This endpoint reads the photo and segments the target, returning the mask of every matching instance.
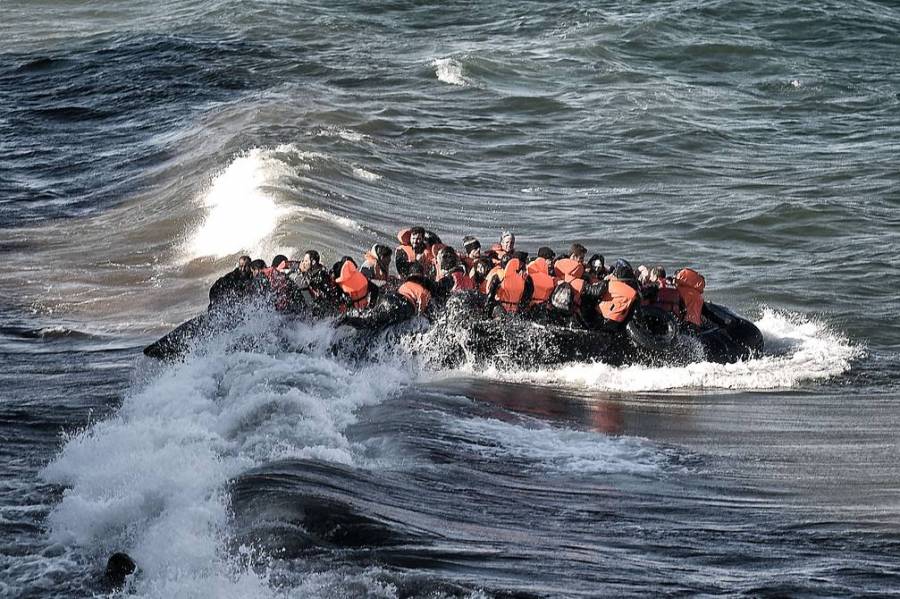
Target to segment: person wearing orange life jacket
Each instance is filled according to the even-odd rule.
[[[357,268],[352,258],[344,256],[334,267],[335,276],[334,280],[344,294],[341,312],[351,309],[361,310],[378,300],[379,287],[367,279]]]
[[[585,247],[578,243],[573,243],[570,249],[569,257],[556,260],[554,264],[554,270],[558,285],[565,283],[571,287],[573,294],[574,308],[578,308],[581,304],[581,294],[586,283],[584,259],[587,251]]]
[[[409,272],[404,282],[397,290],[397,294],[406,299],[412,309],[414,314],[423,315],[427,314],[431,305],[433,295],[437,292],[436,284],[425,276],[424,270],[420,263],[410,265]]]
[[[383,327],[405,321],[418,315],[428,316],[431,310],[433,298],[441,293],[439,286],[432,280],[424,276],[424,270],[419,262],[413,262],[409,267],[409,273],[403,282],[396,291],[390,290],[384,292],[379,295],[378,300],[371,309],[360,315],[351,315],[344,317],[342,322],[354,326],[377,330]]]
[[[700,328],[702,322],[702,317],[704,302],[703,293],[705,289],[705,278],[696,271],[689,268],[683,268],[676,273],[675,278],[675,285],[683,305],[682,317],[685,322]]]
[[[503,231],[501,234],[499,243],[492,246],[490,251],[494,254],[493,258],[495,265],[498,265],[501,260],[508,256],[511,258],[515,251],[515,244],[516,240],[515,235],[508,231]]]
[[[390,248],[384,245],[376,244],[364,255],[364,261],[359,270],[366,278],[377,286],[381,287],[394,279],[390,274],[390,267],[392,252]]]
[[[507,313],[516,313],[524,309],[530,304],[534,289],[532,280],[527,276],[526,267],[527,254],[518,251],[513,257],[507,260],[502,271],[491,280],[487,295],[488,300],[485,306],[485,314],[490,317],[494,317]]]
[[[582,295],[583,299],[581,311],[582,317],[587,325],[593,328],[619,332],[624,330],[640,302],[640,293],[633,269],[627,261],[620,258],[613,267],[613,272],[603,281],[585,287]]]
[[[475,283],[467,273],[465,266],[460,263],[459,258],[455,250],[449,247],[446,247],[438,252],[437,259],[439,264],[437,284],[443,288],[447,294],[454,292],[475,291]]]
[[[538,251],[538,257],[527,265],[527,272],[532,281],[533,287],[533,294],[530,306],[542,306],[548,303],[556,285],[556,281],[554,277],[550,275],[552,262],[554,257],[554,253],[549,247],[541,247]]]
[[[398,234],[398,239],[401,244],[395,251],[395,268],[400,276],[404,277],[408,275],[410,265],[414,262],[421,264],[426,275],[433,277],[435,270],[435,258],[433,248],[435,244],[430,247],[426,241],[427,231],[422,227],[418,226],[402,230]]]

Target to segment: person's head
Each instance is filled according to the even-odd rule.
[[[426,232],[424,228],[418,226],[410,229],[409,241],[410,245],[417,254],[425,250],[426,246],[425,239]]]
[[[613,265],[612,273],[615,278],[621,280],[634,280],[635,276],[634,269],[627,260],[619,258]]]
[[[352,257],[348,256],[343,256],[332,266],[332,274],[335,279],[339,278],[343,267],[346,262],[350,262],[356,267],[357,265],[355,261]]]
[[[637,273],[637,278],[639,283],[644,284],[649,281],[650,272],[647,266],[642,264],[638,266]]]
[[[501,234],[500,241],[500,246],[503,251],[507,253],[511,253],[514,249],[515,245],[515,236],[509,231],[505,231]]]
[[[456,268],[459,264],[458,256],[455,250],[449,247],[445,247],[438,252],[438,263],[441,270],[446,273]]]
[[[431,246],[440,244],[442,246],[442,242],[439,236],[435,232],[425,230],[424,239],[426,246]]]
[[[481,255],[481,245],[478,239],[472,236],[467,236],[463,238],[463,244],[467,257],[474,259],[478,259]]]
[[[555,253],[550,247],[543,246],[538,249],[537,256],[546,260],[551,263],[555,258]]]
[[[374,244],[371,249],[370,254],[374,256],[378,266],[385,275],[389,274],[391,259],[394,250],[387,246],[379,244]]]
[[[572,259],[583,263],[585,259],[587,250],[582,244],[578,243],[573,243],[570,248],[569,253],[569,257]]]
[[[267,267],[265,261],[261,259],[256,259],[251,261],[250,266],[251,272],[253,276],[258,275],[261,271]]]
[[[408,273],[407,278],[416,277],[423,278],[425,273],[423,266],[418,262],[412,262],[408,268]]]
[[[516,251],[512,256],[520,261],[520,270],[524,270],[526,267],[528,259],[528,253],[524,251]]]
[[[604,257],[599,254],[594,254],[588,259],[587,263],[587,267],[588,271],[594,274],[602,274],[605,270],[605,264]]]
[[[473,272],[474,279],[479,282],[485,279],[492,268],[491,260],[485,258],[481,258],[474,263]]]
[[[286,256],[280,254],[275,256],[272,260],[272,268],[279,269],[283,262],[287,262],[288,260]]]
[[[664,280],[666,277],[666,272],[663,266],[657,265],[650,269],[649,280],[651,282],[658,282]]]
[[[252,261],[250,257],[246,255],[240,257],[237,264],[237,268],[243,276],[250,276],[250,265]]]
[[[393,250],[388,246],[379,244],[375,244],[372,248],[372,254],[376,256],[377,260],[384,263],[389,263],[390,260],[393,254]]]
[[[300,264],[300,272],[307,272],[316,267],[320,264],[320,257],[318,252],[314,250],[309,250],[304,254]]]

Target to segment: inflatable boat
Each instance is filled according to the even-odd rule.
[[[412,330],[428,332],[429,342],[437,351],[432,352],[442,367],[452,367],[465,362],[512,364],[519,366],[560,364],[570,362],[599,361],[613,365],[632,363],[684,363],[705,361],[728,363],[755,357],[763,351],[763,337],[756,325],[723,306],[709,302],[704,303],[702,324],[699,328],[683,326],[672,315],[651,307],[639,307],[626,327],[621,331],[590,330],[550,318],[512,316],[490,320],[465,297],[453,298],[428,326],[411,328],[405,324],[417,317],[401,302],[386,297],[375,309],[335,320],[335,326],[352,329],[355,334],[343,336],[334,350],[362,358],[377,336],[384,342],[397,342]],[[207,333],[232,327],[236,314],[203,314],[184,323],[142,350],[146,356],[162,360],[175,359],[186,353],[197,338]]]

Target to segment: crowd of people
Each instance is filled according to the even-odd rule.
[[[574,242],[566,253],[558,254],[548,247],[540,247],[533,258],[517,248],[514,234],[503,231],[498,243],[485,250],[476,237],[464,236],[461,250],[443,243],[437,234],[418,226],[399,231],[397,249],[376,243],[358,262],[350,256],[344,256],[329,268],[322,264],[319,252],[309,249],[299,261],[277,254],[268,266],[263,260],[242,256],[235,270],[218,279],[209,291],[211,312],[251,296],[271,301],[276,311],[318,318],[340,316],[352,321],[386,324],[419,315],[432,316],[454,295],[464,293],[472,310],[481,311],[485,318],[497,318],[513,315],[538,321],[596,329],[620,330],[626,326],[638,306],[650,306],[671,314],[689,328],[701,325],[705,280],[695,269],[683,268],[670,278],[662,266],[633,268],[624,258],[607,267],[601,254],[589,255],[584,245]]]

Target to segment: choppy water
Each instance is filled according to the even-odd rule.
[[[0,10],[0,408],[0,596],[91,596],[108,553],[126,549],[142,567],[128,592],[145,597],[521,596],[726,595],[854,596],[891,593],[900,583],[898,432],[900,177],[896,164],[900,131],[900,10],[894,3],[662,2],[297,4],[286,2],[42,3],[4,2]],[[244,251],[265,257],[317,248],[330,260],[392,238],[397,228],[422,221],[456,244],[468,232],[489,240],[510,227],[526,248],[579,241],[610,258],[699,268],[708,278],[708,296],[754,318],[766,337],[767,356],[744,364],[613,368],[600,363],[515,371],[476,364],[446,372],[391,346],[364,363],[331,352],[332,327],[286,324],[262,312],[240,331],[208,340],[182,363],[163,367],[140,358],[140,347],[204,307],[207,287]],[[259,339],[254,349],[237,352],[230,346],[239,332]]]

